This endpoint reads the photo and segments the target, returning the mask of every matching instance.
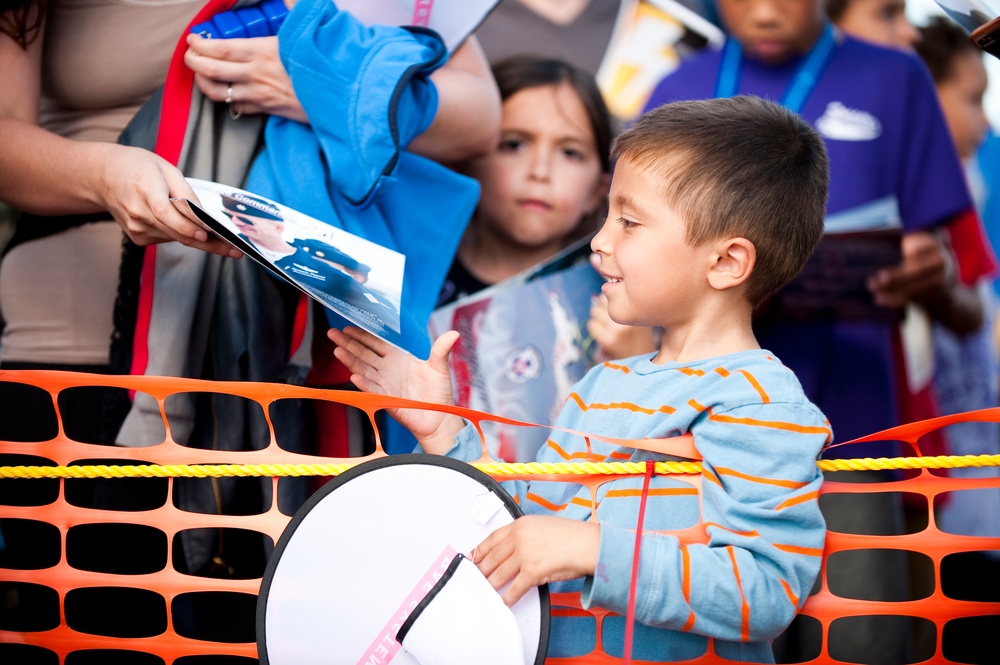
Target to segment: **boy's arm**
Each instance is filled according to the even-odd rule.
[[[895,100],[898,108],[904,109],[893,129],[899,149],[892,177],[898,184],[895,194],[904,226],[903,262],[878,279],[875,293],[882,301],[897,305],[913,302],[922,306],[932,318],[959,335],[974,331],[982,325],[984,307],[973,287],[978,279],[995,271],[996,261],[975,210],[964,171],[938,100],[934,85],[922,63],[907,59],[906,71],[900,73],[900,97]],[[920,135],[921,141],[908,140]]]
[[[789,624],[806,599],[820,569],[826,527],[818,506],[818,491],[823,479],[816,465],[816,458],[830,436],[829,427],[815,406],[800,404],[770,404],[720,413],[709,411],[693,431],[697,445],[704,458],[702,477],[702,517],[708,538],[707,544],[683,544],[672,534],[651,532],[642,537],[636,596],[636,620],[644,624],[705,635],[729,641],[765,641],[774,638]],[[598,606],[625,614],[628,608],[629,583],[635,538],[634,512],[619,523],[603,517],[598,565],[594,575],[586,580],[581,600],[585,607]],[[647,511],[668,510],[670,499],[653,497]]]
[[[984,318],[984,307],[975,287],[961,279],[947,234],[939,230],[908,232],[903,239],[903,260],[899,265],[884,269],[872,276],[869,285],[878,304],[897,307],[913,302],[922,305],[932,318],[957,334],[966,334],[981,328]]]
[[[443,334],[434,342],[428,361],[422,361],[363,330],[348,326],[344,330],[330,329],[328,335],[337,346],[333,353],[351,372],[351,382],[362,391],[431,403],[449,405],[453,404],[451,380],[447,360],[449,352],[460,336],[453,330]],[[389,409],[390,414],[411,431],[426,452],[444,454],[454,446],[455,437],[466,424],[458,416],[425,409]]]

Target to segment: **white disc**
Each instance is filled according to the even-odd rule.
[[[521,515],[520,509],[494,479],[467,464],[436,455],[416,454],[390,456],[363,463],[336,477],[314,494],[289,522],[270,559],[262,581],[257,610],[258,653],[263,665],[355,664],[368,662],[418,665],[392,638],[417,591],[446,557],[449,561],[454,552],[468,554],[490,533]],[[549,601],[547,587],[534,588],[512,607],[524,642],[524,662],[540,665],[544,661],[549,629]]]

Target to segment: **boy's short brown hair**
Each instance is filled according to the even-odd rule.
[[[617,137],[612,148],[612,161],[625,159],[640,168],[651,168],[663,176],[663,195],[670,208],[687,223],[686,240],[693,245],[724,237],[744,237],[754,243],[757,253],[755,268],[746,283],[747,298],[755,309],[799,272],[823,234],[829,177],[828,159],[822,139],[808,123],[778,104],[749,95],[730,98],[675,102],[648,111]]]

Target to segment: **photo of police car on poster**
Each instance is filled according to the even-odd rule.
[[[351,322],[400,348],[407,348],[400,324],[400,308],[405,256],[251,192],[213,182],[187,178],[199,201],[178,201],[211,231],[260,264],[278,278],[286,281]]]

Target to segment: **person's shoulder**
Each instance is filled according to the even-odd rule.
[[[349,268],[356,268],[358,265],[358,261],[348,254],[333,245],[321,239],[315,238],[298,238],[293,240],[291,244],[297,248],[316,258],[334,262],[345,266]]]
[[[718,373],[725,378],[736,377],[735,384],[743,387],[752,397],[753,402],[762,394],[767,394],[767,402],[811,405],[795,373],[788,367],[773,353],[765,349],[752,351],[720,358]]]
[[[722,53],[722,49],[714,46],[707,46],[692,55],[682,60],[678,67],[664,78],[680,75],[688,75],[692,72],[700,71],[706,68],[715,68],[720,60]]]
[[[896,76],[903,74],[910,76],[916,75],[922,78],[930,78],[924,62],[913,52],[877,44],[848,35],[842,35],[842,40],[838,48],[838,61],[841,66],[854,69],[855,73],[866,72],[887,73]]]
[[[620,359],[600,361],[594,364],[577,383],[578,392],[584,392],[590,390],[595,386],[599,386],[602,390],[616,383],[616,381],[624,380],[639,373],[646,373],[645,371],[637,372],[637,368],[641,365],[644,369],[649,366],[654,353],[649,353],[641,355]]]
[[[831,436],[828,420],[818,406],[810,400],[794,372],[775,355],[764,348],[721,358],[713,372],[722,377],[711,387],[712,395],[711,410],[719,422],[742,422],[746,419],[776,423],[787,423],[791,431],[805,432],[821,435],[827,439]]]

